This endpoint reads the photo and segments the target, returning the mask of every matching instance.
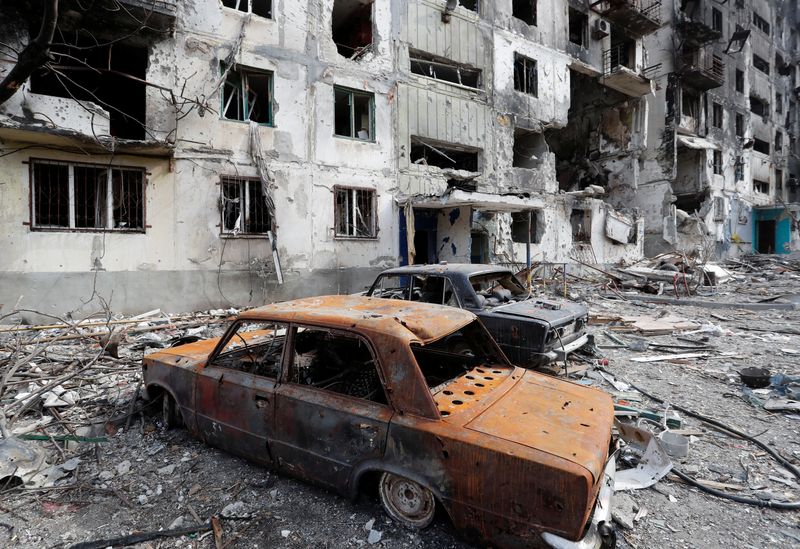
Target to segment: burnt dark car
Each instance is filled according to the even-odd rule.
[[[559,359],[585,345],[587,341],[585,327],[588,320],[588,310],[583,306],[563,300],[546,299],[532,295],[507,267],[478,264],[436,264],[432,265],[413,265],[389,269],[380,274],[366,294],[367,296],[427,302],[462,308],[474,312],[499,344],[512,363],[529,368],[534,368]],[[458,342],[453,342],[456,352]]]
[[[451,307],[353,296],[326,296],[270,305],[241,314],[221,338],[192,343],[151,354],[143,359],[144,383],[150,398],[163,397],[164,421],[169,425],[184,424],[192,435],[212,445],[288,474],[355,498],[364,486],[377,485],[378,495],[388,515],[408,527],[423,528],[432,522],[437,505],[444,509],[459,532],[471,540],[497,547],[529,547],[543,544],[571,549],[613,547],[614,533],[610,525],[610,504],[615,466],[611,432],[614,414],[612,398],[602,392],[511,365],[474,314]],[[464,341],[466,353],[452,353],[449,343],[456,338]]]

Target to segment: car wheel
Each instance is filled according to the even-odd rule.
[[[169,393],[164,392],[162,399],[162,418],[165,429],[169,429],[178,428],[183,426],[182,416],[174,400]]]
[[[411,480],[391,473],[383,473],[379,485],[379,491],[382,504],[388,515],[405,526],[416,529],[422,529],[428,526],[433,520],[435,511],[435,499],[430,490]]]

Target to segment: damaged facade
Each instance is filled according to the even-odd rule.
[[[704,111],[714,89],[685,94],[686,112],[695,107],[702,124],[687,134],[676,108],[681,70],[664,45],[680,27],[680,3],[550,0],[487,2],[328,0],[320,2],[243,0],[147,1],[108,0],[89,14],[78,2],[62,1],[53,58],[0,107],[3,246],[8,250],[2,270],[0,302],[73,307],[88,298],[87,287],[111,298],[115,309],[136,310],[152,306],[187,309],[229,304],[255,304],[309,294],[361,291],[383,268],[405,263],[486,262],[524,266],[528,261],[610,263],[642,257],[643,252],[692,241],[683,214],[690,160],[703,155],[714,161]],[[758,12],[770,22],[782,16],[782,47],[773,33],[763,60],[783,59],[767,80],[783,86],[782,115],[773,98],[770,132],[796,107],[797,47],[789,1]],[[775,206],[776,194],[746,192],[741,181],[725,198],[723,219],[702,202],[706,235],[714,228],[720,253],[727,241],[748,242],[736,216],[769,216],[771,210],[751,212],[754,205]],[[3,3],[1,41],[18,50],[38,32],[40,14],[25,2]],[[754,30],[739,53],[709,54],[712,70],[718,56],[732,77],[737,58],[748,90],[760,81],[750,61]],[[796,200],[796,140],[787,128],[782,144],[784,200]],[[763,181],[746,141],[741,141],[743,182],[764,181],[775,191],[774,166]],[[724,136],[734,132],[733,100],[749,106],[746,94],[723,101]],[[722,173],[733,182],[732,152],[720,141]],[[13,49],[0,56],[0,78],[16,63]],[[743,107],[745,136],[753,135],[753,114]],[[727,31],[736,3],[721,8]],[[730,46],[720,40],[699,45],[720,52]]]
[[[781,0],[733,0],[727,3],[708,0],[664,0],[662,9],[665,25],[645,39],[651,62],[660,66],[653,96],[649,96],[649,139],[638,155],[639,177],[616,191],[611,200],[635,205],[642,211],[646,221],[645,251],[649,256],[670,249],[700,253],[701,257],[733,257],[745,253],[786,253],[800,248],[798,189],[798,107],[800,44],[800,10],[796,2]]]

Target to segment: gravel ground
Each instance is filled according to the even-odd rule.
[[[63,458],[78,456],[82,462],[70,477],[52,489],[30,490],[0,487],[0,546],[61,547],[80,541],[112,538],[136,532],[191,526],[221,514],[223,547],[313,547],[454,548],[469,547],[458,538],[446,516],[440,513],[432,526],[421,532],[408,531],[387,519],[375,494],[364,494],[356,503],[256,466],[191,439],[184,430],[164,431],[157,416],[137,413],[128,427],[107,433],[108,443],[69,445]],[[800,462],[800,413],[768,412],[745,396],[737,371],[746,366],[765,366],[775,374],[800,375],[800,311],[775,310],[751,311],[735,307],[716,309],[623,301],[589,286],[570,288],[577,298],[584,296],[593,315],[638,315],[656,318],[668,315],[695,322],[705,332],[682,335],[710,347],[707,357],[644,363],[631,361],[633,357],[684,351],[603,349],[608,371],[665,400],[719,420],[756,436],[797,466]],[[800,546],[800,513],[748,506],[705,494],[669,475],[651,488],[621,493],[615,498],[621,523],[619,547],[648,548],[751,548]],[[675,460],[675,467],[695,478],[726,484],[731,493],[776,501],[800,501],[798,481],[749,441],[733,438],[683,414],[683,428],[696,431],[687,457]],[[753,274],[721,287],[718,293],[700,298],[721,303],[752,303],[767,296],[800,293],[800,277],[788,274],[782,276]],[[639,336],[608,324],[592,324],[597,344],[605,347],[611,343],[602,333],[611,330],[628,344],[636,338],[663,345],[692,345],[678,335]],[[147,541],[137,547],[215,547],[214,535],[209,533]],[[589,370],[581,371],[582,362],[571,362],[572,379],[604,389],[614,395],[616,390]],[[627,398],[633,407],[658,409],[657,403],[627,393],[616,397]],[[136,369],[125,371],[126,388],[134,386]],[[60,462],[52,444],[40,443],[51,451],[51,459]],[[127,353],[123,343],[121,352],[131,361],[142,354]],[[115,400],[117,414],[126,408]],[[754,398],[764,400],[767,395],[755,393]]]

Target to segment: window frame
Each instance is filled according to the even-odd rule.
[[[250,183],[256,182],[262,184],[260,177],[253,177],[233,175],[220,175],[218,184],[220,188],[219,193],[219,199],[222,205],[220,209],[220,236],[224,238],[260,238],[272,236],[272,228],[265,232],[249,232],[240,228],[240,232],[230,231],[226,230],[225,222],[224,195],[224,185],[227,183],[237,183],[245,188],[245,200],[240,203],[240,215],[242,226],[246,224],[246,218],[241,216],[242,208],[244,205],[249,213],[250,191]],[[270,228],[274,225],[274,220],[264,205]],[[240,189],[240,197],[242,197],[241,187]]]
[[[357,142],[376,143],[376,108],[375,93],[356,89],[344,86],[333,85],[333,103],[334,107],[333,126],[333,138],[349,139]],[[350,125],[352,133],[356,134],[348,136],[336,133],[336,97],[337,91],[349,94]],[[358,138],[355,121],[355,114],[354,97],[356,96],[369,97],[369,111],[370,137],[367,139]]]
[[[378,240],[379,236],[378,211],[378,194],[377,189],[373,188],[342,185],[334,185],[333,189],[334,207],[333,231],[335,240],[356,240],[360,241],[367,240]],[[341,234],[338,232],[340,208],[337,198],[338,192],[353,192],[353,200],[356,201],[356,192],[367,192],[371,193],[371,206],[373,210],[372,221],[371,234],[367,236],[362,236],[346,234]],[[353,221],[352,226],[357,226]],[[355,215],[355,208],[352,213]]]
[[[247,3],[247,10],[241,10],[234,7],[226,6],[222,0],[218,0],[223,10],[227,10],[231,12],[242,14],[249,14],[269,20],[275,20],[274,10],[275,11],[274,1],[270,0],[269,15],[267,16],[261,15],[252,11],[252,4],[253,0],[239,0]]]
[[[249,67],[244,65],[234,64],[228,69],[226,75],[226,68],[223,61],[220,61],[220,75],[224,74],[225,78],[219,91],[220,95],[220,108],[219,119],[225,121],[249,124],[251,121],[249,117],[248,101],[244,101],[242,108],[245,116],[243,120],[236,118],[229,118],[225,116],[226,107],[225,98],[225,87],[227,83],[228,76],[233,72],[239,73],[242,87],[238,93],[246,99],[247,81],[248,73],[260,75],[268,77],[269,96],[267,108],[268,114],[268,122],[256,122],[259,126],[270,127],[276,127],[274,113],[274,71]]]
[[[724,32],[724,23],[722,11],[716,8],[717,7],[712,7],[712,18],[711,16],[712,26],[711,24],[713,30],[722,33]]]
[[[723,175],[723,162],[722,151],[714,149],[712,152],[712,171],[714,175]]]
[[[42,232],[126,233],[131,234],[146,234],[148,226],[147,221],[147,193],[148,173],[146,168],[140,166],[103,164],[84,162],[74,162],[66,160],[57,160],[42,158],[30,158],[28,162],[29,172],[29,219],[28,223],[31,231]],[[36,222],[36,199],[34,170],[36,164],[66,166],[68,170],[68,220],[69,226],[39,226]],[[97,169],[103,169],[107,170],[106,207],[106,227],[75,227],[75,186],[74,170],[75,166]],[[130,171],[141,173],[142,199],[142,208],[141,212],[142,226],[135,228],[114,228],[113,205],[113,170]]]
[[[722,129],[724,124],[724,112],[723,105],[715,101],[712,101],[712,118],[712,127],[715,128]]]
[[[291,329],[291,324],[286,321],[279,321],[267,319],[255,319],[251,318],[247,319],[237,318],[229,327],[220,339],[217,345],[209,356],[207,362],[210,367],[218,368],[224,371],[234,371],[246,375],[253,376],[269,380],[277,384],[282,378],[286,369],[287,351],[287,347],[290,342],[289,337]],[[236,335],[240,326],[247,323],[258,324],[268,324],[281,325],[285,330],[283,346],[279,363],[279,368],[278,375],[274,378],[261,374],[253,373],[219,364],[218,359],[229,353],[239,352],[239,349],[231,350],[224,353],[225,348]]]
[[[512,74],[514,90],[517,92],[534,97],[538,98],[538,60],[525,56],[518,52],[514,52],[513,65],[513,74]],[[535,90],[532,92],[517,88],[516,68],[518,60],[522,60],[523,64],[524,77],[523,80],[527,86],[529,79],[528,75],[529,73],[529,63],[533,64],[534,72],[533,70],[534,78]]]

